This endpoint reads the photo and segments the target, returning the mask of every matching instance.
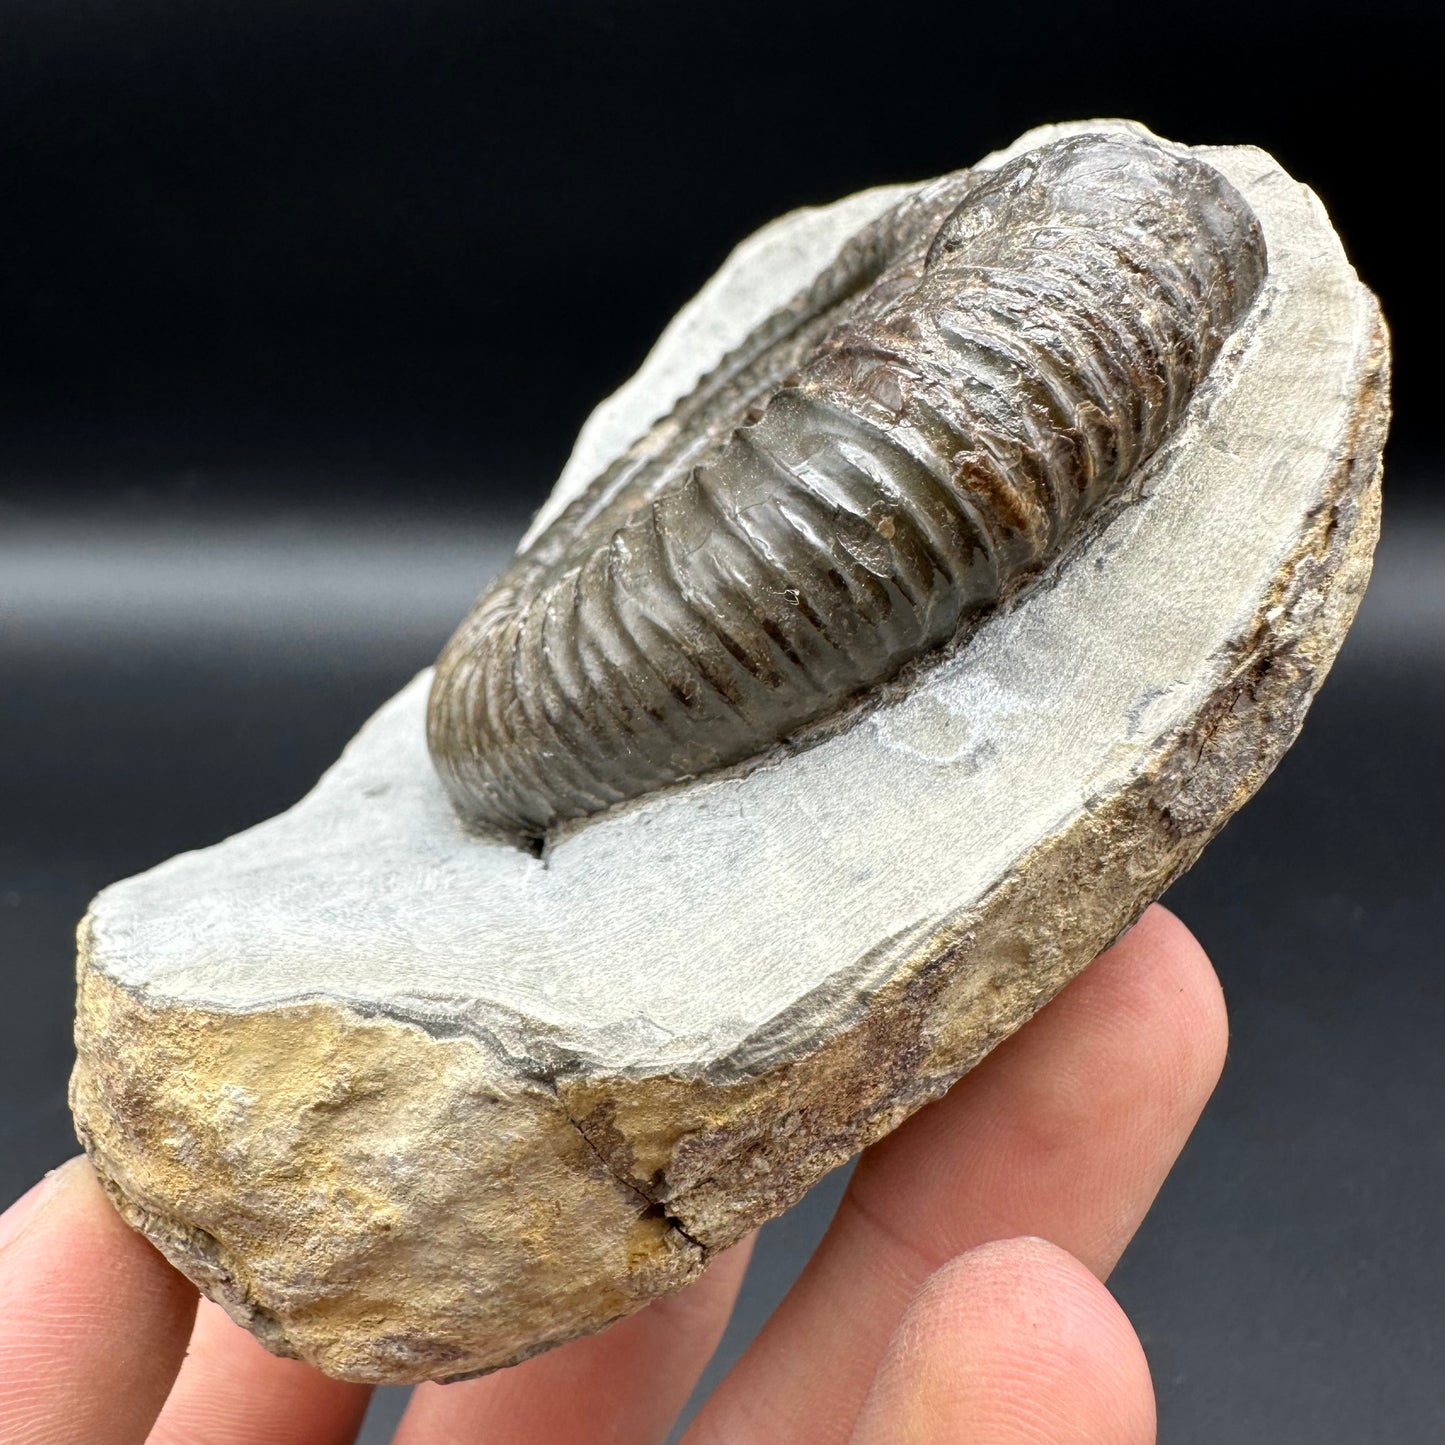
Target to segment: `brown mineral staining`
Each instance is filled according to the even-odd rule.
[[[268,1347],[346,1379],[395,1382],[455,1378],[509,1364],[611,1321],[694,1279],[709,1260],[956,1080],[1067,983],[1191,862],[1290,746],[1364,591],[1379,520],[1379,459],[1388,419],[1388,336],[1316,199],[1258,150],[1174,147],[1114,121],[1026,136],[1010,153],[906,195],[900,186],[787,217],[745,243],[666,333],[643,372],[590,420],[538,541],[468,625],[438,696],[458,728],[450,781],[481,830],[461,829],[423,742],[426,676],[381,709],[307,798],[281,817],[104,890],[81,931],[72,1108],[86,1148],[123,1215]],[[669,768],[710,766],[799,725],[825,731],[755,767],[668,788]],[[625,796],[637,785],[658,791],[553,835],[544,863],[517,848],[518,832]],[[794,306],[775,309],[792,284],[817,275]],[[636,446],[622,442],[690,391]]]
[[[600,1324],[696,1277],[704,1252],[605,1166],[550,1091],[496,1076],[491,1063],[466,1039],[438,1046],[416,1028],[314,1004],[234,1016],[202,1008],[152,1010],[83,966],[75,1029],[82,1058],[72,1078],[71,1098],[82,1140],[124,1217],[276,1353],[301,1356],[333,1376],[360,1380],[445,1378],[475,1372]],[[492,1284],[478,1289],[472,1277],[483,1260]],[[89,928],[81,930],[82,964],[90,954]],[[183,1220],[167,1212],[174,1200],[185,1200]]]
[[[1256,296],[1266,265],[1260,228],[1248,205],[1216,169],[1136,136],[1094,135],[1055,140],[983,177],[959,172],[913,195],[861,232],[804,296],[774,315],[600,477],[480,600],[441,656],[428,717],[432,756],[458,810],[475,825],[521,837],[761,754],[889,680],[1047,565],[1098,502],[1120,489],[1178,425],[1194,391]]]

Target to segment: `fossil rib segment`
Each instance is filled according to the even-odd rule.
[[[763,753],[954,637],[971,617],[1039,571],[1098,502],[1125,482],[1176,428],[1193,392],[1257,293],[1266,265],[1259,225],[1240,195],[1213,167],[1131,135],[1057,140],[981,178],[962,171],[919,191],[864,229],[805,293],[769,319],[662,422],[604,472],[483,597],[443,653],[430,701],[429,738],[434,760],[459,810],[480,825],[524,835]]]
[[[1107,120],[1033,133],[959,182],[947,210],[1016,159],[1085,134],[1146,143],[1223,175],[1259,221],[1269,265],[1258,293],[1165,442],[1114,505],[1100,505],[1040,583],[975,616],[962,646],[939,648],[807,745],[652,793],[552,832],[544,858],[493,831],[463,828],[426,748],[427,673],[385,705],[308,796],[282,815],[105,889],[81,929],[73,1110],[88,1152],[126,1218],[269,1347],[347,1379],[400,1382],[494,1369],[602,1325],[695,1278],[710,1256],[796,1200],[812,1182],[939,1094],[1066,984],[1193,860],[1289,747],[1345,633],[1370,571],[1387,408],[1388,343],[1376,302],[1355,274],[1317,199],[1259,150],[1191,150]],[[763,394],[775,343],[813,350],[878,264],[867,223],[934,187],[894,186],[781,218],[744,242],[666,330],[637,375],[589,419],[544,515],[561,517],[597,476],[613,475],[618,490],[583,503],[598,514],[644,495],[626,481],[672,446],[665,421],[642,449],[627,444],[707,385]],[[788,309],[823,276],[816,307]]]

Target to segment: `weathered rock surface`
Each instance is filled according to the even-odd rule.
[[[927,668],[912,688],[809,749],[639,801],[562,834],[542,857],[462,831],[431,768],[424,739],[425,674],[380,710],[308,798],[278,819],[105,890],[81,926],[74,1109],[80,1135],[124,1216],[270,1347],[348,1379],[449,1378],[506,1364],[607,1322],[695,1276],[710,1254],[795,1200],[810,1183],[939,1093],[1048,1000],[1187,866],[1291,743],[1363,594],[1378,523],[1378,460],[1386,422],[1387,341],[1375,302],[1354,276],[1316,199],[1257,150],[1200,150],[1241,191],[1264,226],[1270,269],[1262,297],[1195,398],[1186,424],[1110,511],[1040,584],[987,618],[965,648]],[[908,189],[892,186],[781,219],[745,243],[669,329],[640,373],[591,418],[538,526],[768,311],[788,299],[853,230]],[[1059,132],[1027,135],[1008,155]]]

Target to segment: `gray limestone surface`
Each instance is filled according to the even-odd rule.
[[[1376,305],[1350,268],[1317,200],[1260,151],[1196,150],[1243,194],[1264,227],[1270,268],[1259,300],[1196,395],[1182,427],[1039,583],[987,616],[965,646],[815,745],[635,801],[563,831],[541,855],[465,832],[425,752],[426,674],[382,707],[309,796],[279,818],[103,891],[82,928],[74,1108],[81,1133],[123,1213],[269,1346],[351,1379],[450,1378],[505,1364],[611,1320],[696,1276],[710,1254],[799,1197],[813,1180],[935,1096],[1063,986],[1193,859],[1292,741],[1365,588],[1376,525],[1388,350]],[[795,293],[851,233],[910,189],[891,186],[780,219],[744,243],[667,330],[635,378],[594,413],[532,534],[764,314]],[[987,167],[1061,132],[1032,132]]]

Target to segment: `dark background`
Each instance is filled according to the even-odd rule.
[[[960,166],[1044,119],[1128,114],[1181,141],[1259,143],[1318,191],[1395,328],[1398,406],[1376,583],[1299,746],[1171,899],[1217,959],[1234,1015],[1233,1053],[1219,1095],[1114,1284],[1154,1361],[1165,1441],[1234,1445],[1424,1445],[1445,1438],[1445,1079],[1441,1063],[1441,622],[1445,532],[1438,408],[1438,181],[1424,112],[1438,99],[1441,42],[1425,0],[1344,7],[1309,3],[933,5],[327,3],[12,3],[0,18],[0,990],[0,1195],[11,1196],[73,1149],[65,1107],[73,923],[102,884],[257,821],[295,801],[369,712],[429,658],[544,495],[590,406],[632,372],[661,327],[746,232],[789,207]],[[766,1235],[725,1355],[735,1352],[794,1271],[836,1197],[836,1178]],[[380,1404],[369,1438],[382,1440],[395,1396]]]

